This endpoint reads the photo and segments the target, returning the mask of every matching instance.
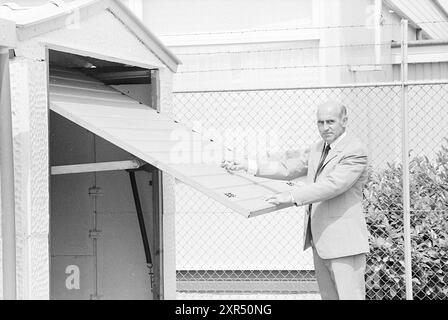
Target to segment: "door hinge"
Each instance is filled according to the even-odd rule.
[[[89,237],[92,239],[98,239],[100,236],[102,231],[100,230],[89,230]]]
[[[103,194],[103,190],[101,188],[97,187],[93,187],[89,188],[89,196],[102,196]]]

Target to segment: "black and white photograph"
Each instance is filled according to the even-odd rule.
[[[270,318],[282,309],[274,303],[309,301],[319,308],[315,300],[448,301],[448,0],[0,0],[0,300],[120,300],[173,301],[166,319],[224,318],[254,316],[258,319]]]

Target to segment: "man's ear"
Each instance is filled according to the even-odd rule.
[[[343,116],[342,123],[342,124],[344,128],[347,127],[348,122],[348,118],[346,115],[344,118]]]

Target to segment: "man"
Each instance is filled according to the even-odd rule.
[[[343,299],[360,300],[365,299],[365,280],[366,254],[369,250],[368,233],[362,205],[362,189],[367,179],[367,151],[359,140],[346,132],[348,119],[346,107],[336,102],[329,101],[317,107],[317,126],[322,139],[296,157],[282,161],[255,161],[246,159],[241,161],[223,161],[222,166],[231,171],[245,170],[259,177],[288,180],[307,175],[307,183],[288,192],[280,193],[267,199],[268,202],[276,205],[291,204],[298,206],[307,206],[304,233],[304,251],[312,246],[315,272],[322,299],[327,300]]]

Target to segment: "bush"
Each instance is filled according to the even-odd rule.
[[[413,157],[410,162],[411,229],[413,295],[415,299],[448,299],[448,138],[437,153],[435,159],[430,161],[427,157],[421,156]],[[370,233],[371,251],[367,258],[366,282],[368,299],[405,299],[403,210],[402,201],[402,165],[388,163],[386,168],[376,172],[370,170],[369,179],[364,189],[364,205],[367,212],[366,217]]]

